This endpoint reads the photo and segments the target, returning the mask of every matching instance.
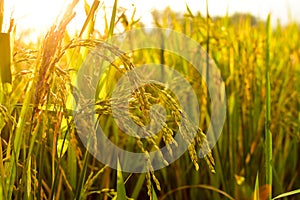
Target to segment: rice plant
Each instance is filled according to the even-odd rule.
[[[207,69],[202,78],[190,64],[168,51],[148,49],[125,52],[117,46],[113,45],[108,41],[120,32],[145,27],[134,15],[130,16],[125,12],[118,9],[118,1],[114,2],[110,19],[105,19],[106,29],[100,35],[95,26],[98,12],[104,12],[101,2],[96,0],[90,5],[84,0],[86,19],[78,33],[72,35],[67,31],[75,15],[74,11],[80,0],[73,0],[45,35],[41,36],[38,43],[25,44],[22,37],[16,37],[17,28],[12,18],[7,28],[3,27],[4,0],[0,1],[0,176],[0,199],[259,199],[277,199],[281,198],[298,199],[300,184],[299,174],[300,164],[298,159],[300,150],[300,47],[299,24],[292,22],[285,26],[279,25],[271,27],[269,18],[265,20],[256,19],[247,14],[219,17],[204,16],[200,13],[192,13],[187,4],[185,14],[177,13],[168,8],[163,12],[156,11],[152,13],[155,26],[162,28],[168,28],[184,34],[193,39],[207,51],[207,59],[212,58],[218,67],[225,83],[227,102],[226,118],[222,133],[212,151],[201,160],[198,156],[199,149],[208,148],[207,133],[211,119],[210,96],[205,82],[210,76]],[[82,140],[85,136],[90,145],[96,145],[93,132],[87,135],[75,126],[77,122],[90,131],[95,127],[102,127],[106,137],[121,149],[148,154],[169,144],[175,144],[174,137],[182,120],[187,126],[182,131],[185,140],[191,142],[186,152],[177,160],[170,164],[163,154],[159,155],[167,167],[154,171],[151,162],[147,159],[149,171],[144,173],[124,173],[118,159],[116,170],[98,161],[87,149]],[[121,77],[129,71],[136,70],[145,63],[150,63],[167,65],[181,73],[196,92],[200,110],[199,125],[194,139],[188,138],[193,126],[179,105],[180,100],[169,90],[156,83],[147,84],[136,89],[132,86],[132,94],[118,98],[115,105],[111,105],[113,88]],[[150,107],[157,104],[166,107],[166,120],[157,117],[163,128],[154,136],[141,138],[126,135],[123,130],[131,129],[121,112],[116,114],[123,124],[123,129],[116,124],[112,111],[113,106],[120,106],[128,103],[128,114],[135,123],[143,127],[151,123],[149,117],[151,112]],[[93,101],[81,101],[83,95],[78,84],[78,75],[88,57],[95,49],[100,49],[97,62],[106,62],[109,66],[104,78],[93,84],[89,76],[83,77],[87,87],[96,90]],[[147,38],[155,38],[162,41],[162,47],[167,46],[178,49],[181,43],[177,41],[170,42],[163,35],[142,31],[138,39],[148,42]],[[74,116],[87,112],[91,107],[96,120],[89,123],[87,114],[79,123]],[[137,72],[130,82],[137,85],[143,81]],[[153,70],[153,76],[165,76],[162,71]],[[195,59],[200,58],[198,52],[191,52],[191,57]],[[189,105],[189,99],[182,99],[185,103]],[[132,38],[132,45],[137,38]],[[172,155],[172,148],[167,150]]]

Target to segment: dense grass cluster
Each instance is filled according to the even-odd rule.
[[[266,22],[255,19],[249,15],[241,15],[213,18],[191,13],[188,7],[185,15],[176,13],[167,8],[164,12],[152,12],[156,27],[169,28],[185,34],[203,46],[218,67],[225,83],[227,102],[227,115],[222,134],[212,152],[203,159],[198,159],[197,151],[207,143],[205,134],[210,122],[210,99],[203,79],[189,63],[167,51],[145,49],[124,54],[121,49],[104,42],[115,34],[115,26],[122,26],[124,31],[144,27],[135,17],[118,12],[116,0],[111,19],[107,20],[105,32],[100,37],[95,27],[96,14],[100,12],[98,0],[91,5],[85,3],[86,19],[78,35],[68,35],[67,27],[74,16],[74,9],[79,0],[73,0],[57,24],[50,27],[48,33],[40,38],[38,44],[24,44],[21,38],[15,39],[16,31],[12,21],[8,33],[0,33],[0,76],[0,199],[117,199],[131,198],[136,199],[222,199],[267,199],[291,191],[300,189],[300,91],[300,29],[298,24],[292,23],[285,26],[278,25],[270,28],[270,18]],[[94,107],[98,125],[102,127],[108,138],[121,148],[131,151],[148,153],[172,142],[181,119],[188,122],[174,94],[158,84],[149,84],[139,88],[132,94],[128,112],[136,123],[142,126],[149,124],[149,108],[156,103],[167,108],[167,119],[157,136],[139,139],[125,135],[118,127],[112,116],[110,100],[113,87],[123,74],[141,64],[152,63],[168,65],[184,75],[197,94],[201,113],[197,135],[185,154],[167,167],[157,171],[139,174],[123,173],[119,170],[113,170],[91,156],[79,139],[80,131],[74,126],[74,117],[75,109],[73,103],[81,99],[81,94],[76,83],[77,73],[90,52],[97,47],[116,55],[116,61],[99,54],[99,58],[111,65],[103,79],[99,80],[96,90]],[[152,34],[145,31],[139,39],[147,40]],[[202,57],[196,52],[190,52],[195,58]],[[133,82],[141,81],[138,76]],[[91,128],[95,124],[85,124]],[[162,39],[162,45],[168,41]],[[89,82],[88,76],[86,80],[87,86]],[[188,135],[189,127],[185,129]]]

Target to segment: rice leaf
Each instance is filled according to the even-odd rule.
[[[1,80],[3,84],[7,83],[11,84],[12,80],[11,69],[11,57],[10,38],[10,34],[8,33],[0,33],[0,68]]]
[[[253,200],[259,200],[259,181],[258,172],[257,174],[255,184],[255,188],[253,194],[254,197]]]
[[[281,194],[277,196],[272,199],[273,200],[285,197],[291,196],[296,194],[300,194],[300,189],[296,189],[298,190],[295,190]]]
[[[143,173],[141,174],[140,175],[135,185],[134,189],[132,193],[132,196],[130,196],[134,199],[137,199],[141,190],[143,186],[143,184],[145,180],[145,175],[147,174]]]
[[[68,176],[69,176],[68,178],[72,187],[73,191],[76,188],[77,180],[78,167],[77,166],[77,160],[75,150],[73,146],[74,145],[69,145],[69,148],[67,152],[67,156],[68,162],[67,161],[69,168],[68,166],[69,171]]]
[[[79,37],[83,37],[82,36],[85,31],[87,26],[89,26],[88,30],[87,31],[86,35],[89,36],[89,35],[92,31],[94,27],[94,20],[96,12],[98,8],[100,2],[99,0],[95,0],[93,3],[92,7],[89,10],[88,2],[87,4],[86,0],[84,2],[85,7],[85,11],[88,13],[87,16],[87,17],[83,26],[79,35]]]
[[[153,185],[152,187],[152,200],[158,200],[157,195],[155,191]]]
[[[108,34],[108,38],[112,37],[113,35],[115,25],[115,21],[116,17],[117,9],[118,0],[115,0],[114,3],[112,15],[111,17],[109,30]]]
[[[81,171],[79,177],[75,190],[75,198],[73,198],[77,200],[81,199],[81,198],[83,191],[84,182],[86,175],[87,171],[87,167],[89,158],[89,152],[86,150],[83,161],[81,162],[83,162],[83,166]]]
[[[190,17],[194,18],[194,16],[191,11],[187,3],[186,4],[186,8],[188,13]]]
[[[28,161],[28,163],[26,171],[26,193],[23,195],[27,195],[25,196],[26,198],[24,199],[33,199],[30,197],[32,197],[31,193],[32,191],[31,184],[32,186],[31,170],[32,165],[31,164],[31,158],[29,158]]]
[[[117,199],[120,200],[126,200],[126,191],[123,177],[122,172],[121,166],[119,162],[119,158],[118,160],[117,167]]]
[[[266,184],[271,186],[272,188],[272,136],[270,128],[271,118],[271,98],[270,77],[270,49],[271,29],[271,16],[269,13],[267,21],[267,27],[266,32],[267,30],[267,36],[266,41],[267,39],[266,46],[266,75],[265,73],[266,83],[265,87],[266,89],[266,110],[265,129],[265,153],[266,161],[265,165],[266,169]],[[271,199],[271,195],[270,194],[269,199]]]
[[[57,154],[60,159],[63,155],[64,155],[68,148],[69,144],[69,140],[61,138],[59,140],[58,138],[57,145]]]

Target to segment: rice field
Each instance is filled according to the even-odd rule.
[[[197,199],[234,199],[239,200],[300,199],[300,25],[292,21],[287,25],[271,25],[271,13],[267,19],[258,19],[248,14],[237,14],[233,16],[214,17],[197,13],[192,13],[187,5],[185,14],[177,13],[168,8],[162,12],[156,11],[152,13],[155,26],[163,30],[169,29],[186,36],[201,46],[201,50],[191,49],[186,41],[171,40],[164,36],[147,30],[135,15],[130,15],[119,9],[117,0],[105,21],[104,33],[96,29],[95,22],[97,14],[104,12],[99,1],[95,0],[91,6],[84,1],[86,19],[78,33],[70,34],[68,29],[75,15],[74,10],[80,0],[73,0],[55,24],[49,28],[48,33],[39,37],[37,43],[25,43],[12,19],[9,27],[3,28],[4,1],[0,0],[0,183],[0,199],[160,199],[164,200]],[[137,173],[126,170],[126,159],[113,158],[113,168],[107,163],[115,154],[107,155],[104,162],[99,161],[94,150],[107,153],[106,146],[99,145],[98,131],[100,126],[107,140],[122,149],[148,156],[155,151],[166,167],[156,169],[150,158],[144,161],[146,168]],[[220,136],[210,152],[210,142],[207,138],[210,125],[213,120],[213,96],[208,90],[211,84],[224,88],[223,102],[226,112]],[[175,135],[179,130],[185,143],[189,144],[185,152],[171,163],[159,150],[172,143],[176,147]],[[163,126],[156,134],[143,138],[135,137],[142,129],[136,129],[129,125],[129,119],[140,127],[151,125],[151,116]],[[196,110],[189,96],[177,97],[186,94],[186,90],[179,89],[170,91],[186,83],[195,93],[200,115],[196,120],[200,125],[195,128],[186,113],[195,114]],[[165,65],[183,75],[185,82],[174,80],[175,74],[166,73],[162,70],[142,71],[142,66],[149,63],[161,66]],[[176,50],[187,49],[189,59],[199,61],[204,67],[201,73],[188,61],[168,49]],[[159,77],[171,84],[167,87],[153,82],[140,86],[143,82],[142,74]],[[124,32],[129,32],[136,29],[141,30],[134,37],[112,44],[112,38]],[[151,46],[151,40],[160,42],[161,49],[145,48],[126,52],[140,40],[146,46]],[[134,71],[129,80],[129,84],[118,85],[120,78],[130,71]],[[131,93],[113,96],[115,85]],[[93,68],[93,62],[107,65],[104,69]],[[222,83],[213,83],[219,79],[211,78],[214,74],[222,77]],[[112,111],[126,105],[126,113]],[[165,111],[151,109],[155,104],[164,107]],[[102,76],[95,80],[93,74],[102,72]],[[175,154],[174,149],[167,149],[168,155]],[[212,74],[208,73],[214,66],[218,70]],[[137,157],[135,166],[140,167]],[[126,135],[127,130],[134,135]],[[131,118],[124,118],[125,113]]]

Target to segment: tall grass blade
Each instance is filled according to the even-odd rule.
[[[206,57],[206,80],[207,88],[209,88],[209,60],[210,44],[210,30],[209,13],[208,4],[208,0],[206,0],[206,30],[207,28],[206,33],[207,34],[206,37],[207,37],[206,42],[206,54],[207,52]]]
[[[291,196],[296,194],[300,194],[300,189],[296,189],[298,190],[295,190],[281,194],[277,196],[272,199],[273,200],[286,197]]]
[[[21,111],[18,121],[17,127],[15,133],[13,144],[10,143],[9,145],[13,145],[13,149],[11,153],[11,157],[9,161],[10,162],[5,163],[5,169],[7,173],[8,171],[10,175],[7,179],[6,185],[7,195],[8,199],[11,199],[14,185],[15,177],[16,177],[17,163],[19,156],[23,139],[23,133],[25,129],[26,121],[26,116],[28,116],[28,112],[30,107],[31,100],[34,92],[36,92],[32,89],[33,83],[34,82],[30,81],[27,88],[25,97]]]
[[[89,24],[91,24],[90,29],[89,27],[88,34],[92,33],[91,32],[91,29],[95,28],[94,27],[94,25],[90,23],[93,23],[94,19],[93,19],[95,15],[98,8],[100,2],[99,0],[95,0],[92,5],[91,9],[89,10],[88,15],[83,26],[79,35],[79,37],[83,37],[82,36],[86,29]],[[87,4],[86,0],[85,3],[86,4]]]
[[[126,191],[123,177],[122,172],[121,166],[119,161],[118,159],[117,168],[117,200],[126,200]]]
[[[58,158],[62,158],[62,157],[66,152],[68,148],[69,144],[69,140],[65,140],[62,138],[60,139],[58,139],[57,144],[57,152]]]
[[[11,67],[11,57],[10,38],[10,33],[0,33],[0,68],[1,80],[3,84],[7,83],[11,84],[12,80]]]
[[[187,3],[186,4],[186,9],[190,17],[194,18],[194,16]]]
[[[86,175],[87,171],[87,167],[89,158],[89,152],[86,150],[83,161],[81,162],[83,162],[83,166],[81,171],[79,177],[76,187],[75,192],[75,198],[73,198],[77,200],[81,199],[82,192],[83,190],[84,182]]]
[[[132,196],[133,199],[137,199],[143,186],[143,184],[145,180],[145,173],[141,174],[140,173],[138,180],[139,181],[137,181],[131,196]]]
[[[258,172],[257,174],[255,183],[255,187],[253,195],[254,196],[253,200],[260,200],[259,197],[259,181]]]
[[[77,177],[78,169],[77,164],[76,153],[74,147],[70,143],[69,148],[67,151],[67,160],[69,171],[69,175],[68,180],[69,180],[73,190],[75,190],[77,182]]]
[[[118,0],[115,0],[114,3],[112,14],[111,18],[110,23],[108,34],[108,38],[112,37],[113,35],[115,24],[117,9]]]
[[[266,83],[265,87],[266,89],[266,109],[265,130],[265,155],[266,161],[265,165],[266,169],[266,184],[271,186],[271,188],[272,188],[272,136],[270,128],[271,118],[271,102],[270,75],[270,50],[271,30],[271,14],[269,14],[268,17],[267,21],[267,25],[266,52],[266,75],[265,73]],[[269,198],[270,200],[272,195],[270,194]],[[271,194],[272,194],[272,190],[272,189],[271,190]]]
[[[158,199],[157,195],[153,186],[152,187],[152,200],[158,200]]]
[[[3,152],[2,141],[0,141],[0,176],[3,177],[5,176],[5,172],[3,158]],[[0,180],[0,199],[7,199],[6,195],[5,184],[5,180],[6,179],[2,178]],[[4,119],[3,118],[5,117],[1,116],[0,119],[0,132],[1,132],[5,125]],[[0,91],[1,93],[1,89]],[[1,104],[1,100],[0,102]]]
[[[26,178],[26,184],[25,182],[26,188],[26,193],[24,195],[25,198],[23,199],[32,199],[32,194],[31,196],[32,188],[32,179],[31,175],[32,177],[31,170],[32,166],[31,163],[32,159],[30,157],[27,162],[28,164],[27,163],[26,176],[25,174]]]
[[[36,139],[38,135],[40,126],[40,123],[38,123],[34,130],[32,135],[28,152],[25,166],[26,172],[24,175],[26,178],[25,186],[26,188],[26,192],[24,195],[24,199],[30,199],[32,194],[31,193],[32,189],[31,185],[32,187],[31,167],[32,169],[32,158],[33,150],[35,145]],[[25,172],[25,170],[22,171]]]

